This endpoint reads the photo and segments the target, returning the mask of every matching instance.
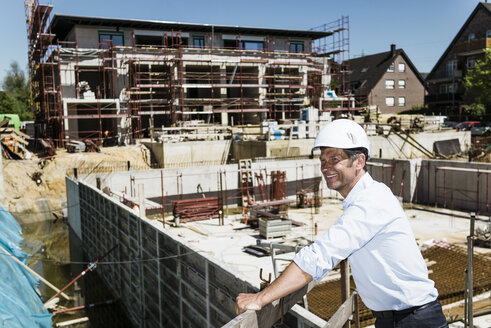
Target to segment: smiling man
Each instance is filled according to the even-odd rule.
[[[375,326],[379,328],[392,327],[448,327],[440,304],[437,299],[438,294],[433,281],[428,278],[428,271],[404,212],[399,202],[386,185],[375,181],[366,171],[366,162],[370,156],[368,137],[361,126],[351,120],[341,119],[327,124],[319,133],[314,144],[314,149],[320,149],[321,171],[329,188],[338,191],[343,198],[343,214],[323,236],[296,254],[293,261],[281,275],[268,287],[256,294],[238,294],[236,302],[237,315],[247,310],[259,310],[265,305],[303,287],[311,281],[321,279],[342,260],[348,259],[352,269],[352,274],[359,294],[366,306],[370,308],[376,318]]]

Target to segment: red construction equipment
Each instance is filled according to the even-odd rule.
[[[215,218],[223,219],[223,210],[221,202],[218,197],[209,197],[207,198],[200,198],[172,201],[173,212],[174,218],[178,218],[179,222],[188,222],[192,221],[205,220]]]

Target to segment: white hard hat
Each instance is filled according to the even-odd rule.
[[[354,121],[346,119],[339,119],[331,122],[324,126],[319,132],[314,143],[313,151],[319,149],[322,147],[328,147],[344,149],[361,148],[366,148],[368,153],[367,161],[370,157],[369,143],[367,135],[362,127]]]

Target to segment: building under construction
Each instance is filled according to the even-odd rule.
[[[60,146],[67,140],[92,138],[101,142],[104,136],[110,135],[122,144],[133,138],[148,136],[148,129],[175,126],[186,121],[197,120],[224,125],[257,124],[266,119],[282,120],[299,118],[300,109],[311,106],[325,112],[335,105],[338,110],[350,106],[339,101],[348,84],[347,71],[335,62],[342,63],[349,54],[349,18],[344,17],[332,23],[309,30],[296,30],[180,23],[157,21],[87,17],[52,14],[53,6],[40,4],[37,0],[25,0],[30,73],[38,136],[54,138]],[[328,95],[332,78],[336,78],[337,96]]]

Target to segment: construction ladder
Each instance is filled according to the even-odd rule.
[[[253,183],[252,164],[252,159],[247,159],[245,160],[239,160],[240,184],[241,188],[242,204],[243,207],[247,207],[250,201],[255,202],[254,195]]]

